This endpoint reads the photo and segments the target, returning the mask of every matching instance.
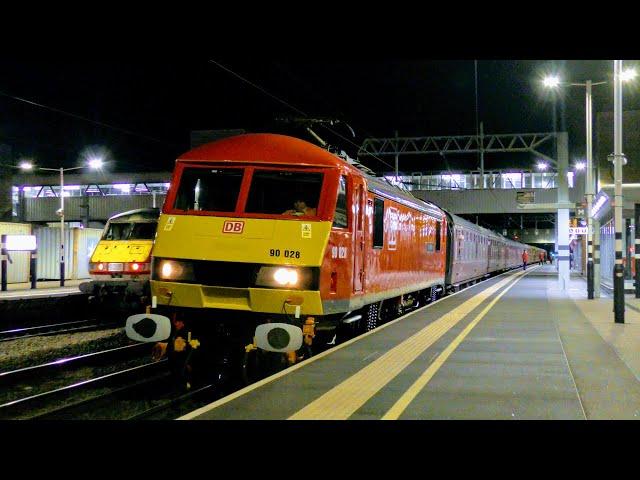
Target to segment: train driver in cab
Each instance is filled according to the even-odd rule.
[[[282,214],[286,215],[307,216],[316,216],[317,212],[316,208],[310,207],[307,206],[306,201],[298,197],[293,203],[294,208],[287,210]]]

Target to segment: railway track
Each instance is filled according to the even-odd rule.
[[[183,394],[179,394],[174,397],[149,408],[124,418],[126,420],[169,420],[177,418],[206,404],[223,396],[216,392],[216,385],[208,384]]]
[[[0,405],[0,419],[27,419],[54,418],[58,415],[72,411],[83,405],[89,404],[97,399],[108,397],[122,391],[130,390],[134,386],[151,382],[156,382],[161,378],[169,377],[169,372],[166,366],[166,359],[157,362],[145,363],[66,385],[19,398]],[[69,418],[78,418],[74,415]]]
[[[45,397],[54,399],[59,397],[66,388],[75,384],[81,384],[88,380],[107,375],[116,371],[137,366],[149,360],[151,346],[147,344],[133,344],[75,356],[62,358],[46,363],[4,372],[0,372],[0,418],[14,418],[12,412],[20,409],[19,405],[33,405],[34,400],[44,401]]]
[[[122,322],[111,322],[107,323],[94,320],[82,320],[76,321],[26,327],[0,331],[0,342],[2,342],[31,337],[58,334],[72,333],[111,328],[122,326]]]
[[[125,360],[129,358],[148,353],[150,348],[147,344],[137,343],[90,353],[63,358],[42,364],[20,368],[15,370],[0,372],[0,387],[5,389],[22,380],[23,381],[30,377],[37,378],[42,378],[43,376],[52,375],[52,372],[109,362],[115,362]]]
[[[203,385],[185,393],[183,386],[176,383],[171,376],[166,360],[154,362],[148,360],[151,348],[150,344],[134,344],[88,354],[65,358],[43,364],[0,373],[0,420],[15,419],[174,419],[211,401],[220,397],[213,385]]]
[[[119,388],[113,389],[100,395],[63,406],[32,417],[38,420],[67,420],[71,419],[84,420],[98,419],[103,420],[172,420],[211,401],[216,390],[214,385],[205,385],[185,393],[182,387],[175,383],[169,372],[166,370],[160,374],[149,376],[147,371],[143,377]]]

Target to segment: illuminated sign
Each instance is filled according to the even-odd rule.
[[[609,199],[607,195],[603,192],[601,192],[596,198],[592,206],[591,211],[591,218],[595,218]]]
[[[6,235],[5,246],[6,251],[33,251],[37,249],[36,239],[35,235]]]

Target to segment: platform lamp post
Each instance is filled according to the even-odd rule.
[[[622,60],[614,60],[614,153],[608,157],[614,165],[614,183],[615,187],[614,214],[615,238],[615,262],[613,274],[614,298],[614,323],[624,323],[625,310],[624,293],[624,269],[622,257],[623,207],[622,180],[622,166],[628,162],[622,150],[622,85],[623,79],[627,79],[631,76],[622,70]]]
[[[548,88],[557,88],[561,86],[576,86],[585,87],[586,99],[586,157],[587,161],[586,168],[586,183],[585,194],[587,202],[587,248],[588,252],[587,263],[587,289],[588,299],[594,299],[594,271],[593,248],[593,220],[591,214],[593,199],[595,193],[595,183],[593,173],[593,159],[592,155],[593,149],[593,139],[592,124],[593,120],[592,105],[592,86],[608,84],[606,81],[594,82],[588,79],[585,83],[561,82],[558,76],[549,75],[543,79],[543,85]],[[621,81],[627,82],[633,79],[636,75],[634,69],[627,69],[621,76]]]
[[[62,167],[58,168],[36,167],[35,168],[31,162],[21,162],[19,166],[23,171],[29,171],[38,170],[59,172],[60,178],[60,208],[58,212],[60,219],[60,286],[63,287],[65,283],[65,259],[64,246],[65,242],[64,215],[64,172],[81,169],[88,167],[92,169],[100,169],[103,165],[103,160],[100,158],[92,158],[88,160],[87,165],[65,168]]]

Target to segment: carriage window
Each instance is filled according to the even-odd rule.
[[[323,173],[310,173],[294,171],[277,171],[255,170],[251,182],[249,194],[245,211],[249,213],[278,214],[301,216],[317,216],[317,211],[323,179]]]
[[[436,225],[436,231],[435,236],[436,234],[435,243],[435,251],[439,251],[441,247],[441,222],[437,220]]]
[[[340,178],[338,190],[338,194],[335,212],[334,216],[333,227],[341,228],[345,228],[348,226],[347,217],[347,206],[346,183],[346,176],[340,176]]]
[[[231,212],[235,211],[243,174],[243,169],[220,169],[198,168],[186,168],[182,173],[175,204],[175,208],[181,210],[211,211],[222,212]]]
[[[384,200],[379,198],[374,198],[374,220],[373,243],[373,248],[382,248],[384,244]]]

